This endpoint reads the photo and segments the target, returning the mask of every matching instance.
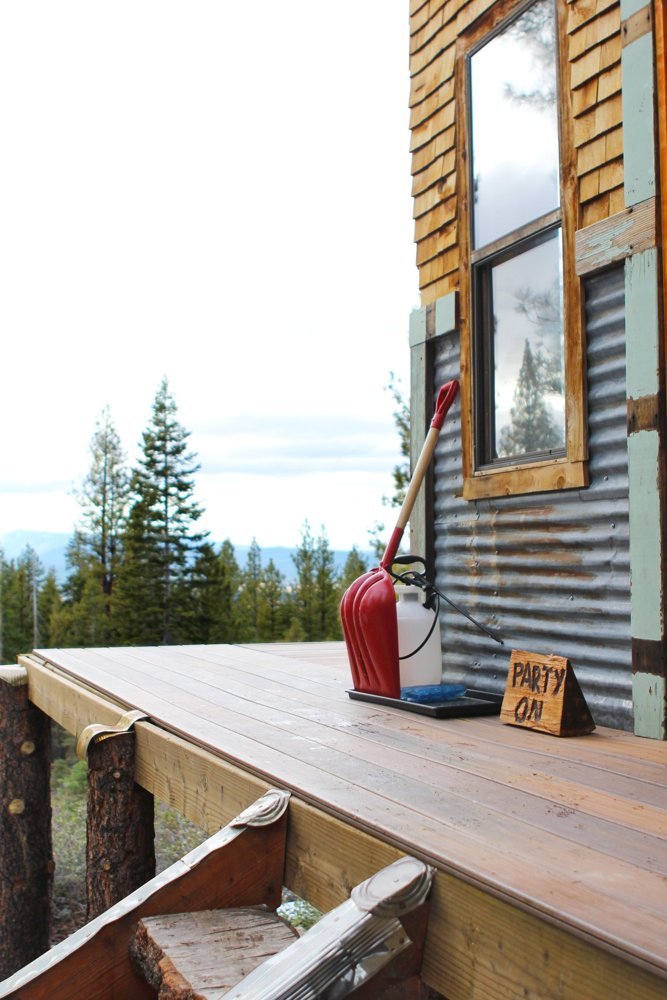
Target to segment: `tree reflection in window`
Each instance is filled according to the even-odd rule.
[[[493,359],[492,401],[494,412],[493,457],[503,459],[564,449],[565,441],[564,349],[562,312],[563,302],[560,229],[556,229],[522,253],[510,252],[507,257],[487,268],[492,308],[490,316],[493,329],[491,352]]]

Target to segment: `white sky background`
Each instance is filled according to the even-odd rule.
[[[70,532],[80,510],[72,494],[90,466],[89,445],[96,419],[107,404],[132,462],[161,377],[166,374],[202,469],[197,477],[197,499],[207,510],[204,524],[216,541],[229,536],[236,544],[295,545],[305,518],[316,533],[323,523],[334,548],[366,547],[368,530],[378,518],[391,526],[395,513],[380,505],[399,454],[387,381],[392,369],[409,385],[408,319],[419,300],[411,215],[408,115],[408,13],[406,0],[342,0],[326,7],[301,0],[285,5],[266,0],[248,4],[203,0],[25,1],[0,5],[0,323],[4,348],[1,406],[0,535],[16,529]]]

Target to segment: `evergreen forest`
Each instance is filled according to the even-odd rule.
[[[179,421],[176,403],[165,377],[157,390],[135,468],[130,468],[108,408],[101,414],[92,437],[90,468],[77,493],[82,515],[67,549],[67,579],[60,585],[53,571],[47,573],[30,546],[17,559],[6,560],[0,551],[0,662],[14,663],[17,655],[38,648],[337,640],[342,638],[338,610],[341,597],[347,586],[369,567],[356,547],[349,552],[342,574],[337,572],[324,527],[316,536],[305,520],[294,559],[295,577],[288,583],[271,560],[264,566],[260,547],[253,539],[244,565],[239,565],[229,539],[216,547],[197,525],[204,512],[195,499],[198,462],[188,443],[189,433]],[[394,415],[401,438],[402,455],[407,456],[407,408],[392,376],[391,391],[398,408]],[[399,504],[407,476],[404,464],[394,469],[395,495],[386,503]]]

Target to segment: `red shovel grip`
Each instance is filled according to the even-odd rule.
[[[453,402],[459,390],[459,382],[456,380],[451,380],[440,388],[437,399],[435,413],[431,422],[431,427],[440,430],[444,422],[445,417]]]

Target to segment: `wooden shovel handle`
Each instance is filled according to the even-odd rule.
[[[382,568],[386,568],[392,564],[397,553],[405,529],[407,525],[423,480],[434,453],[441,428],[444,422],[445,417],[453,402],[459,390],[459,382],[454,379],[442,386],[438,394],[435,412],[414,470],[393,532],[381,563]]]

